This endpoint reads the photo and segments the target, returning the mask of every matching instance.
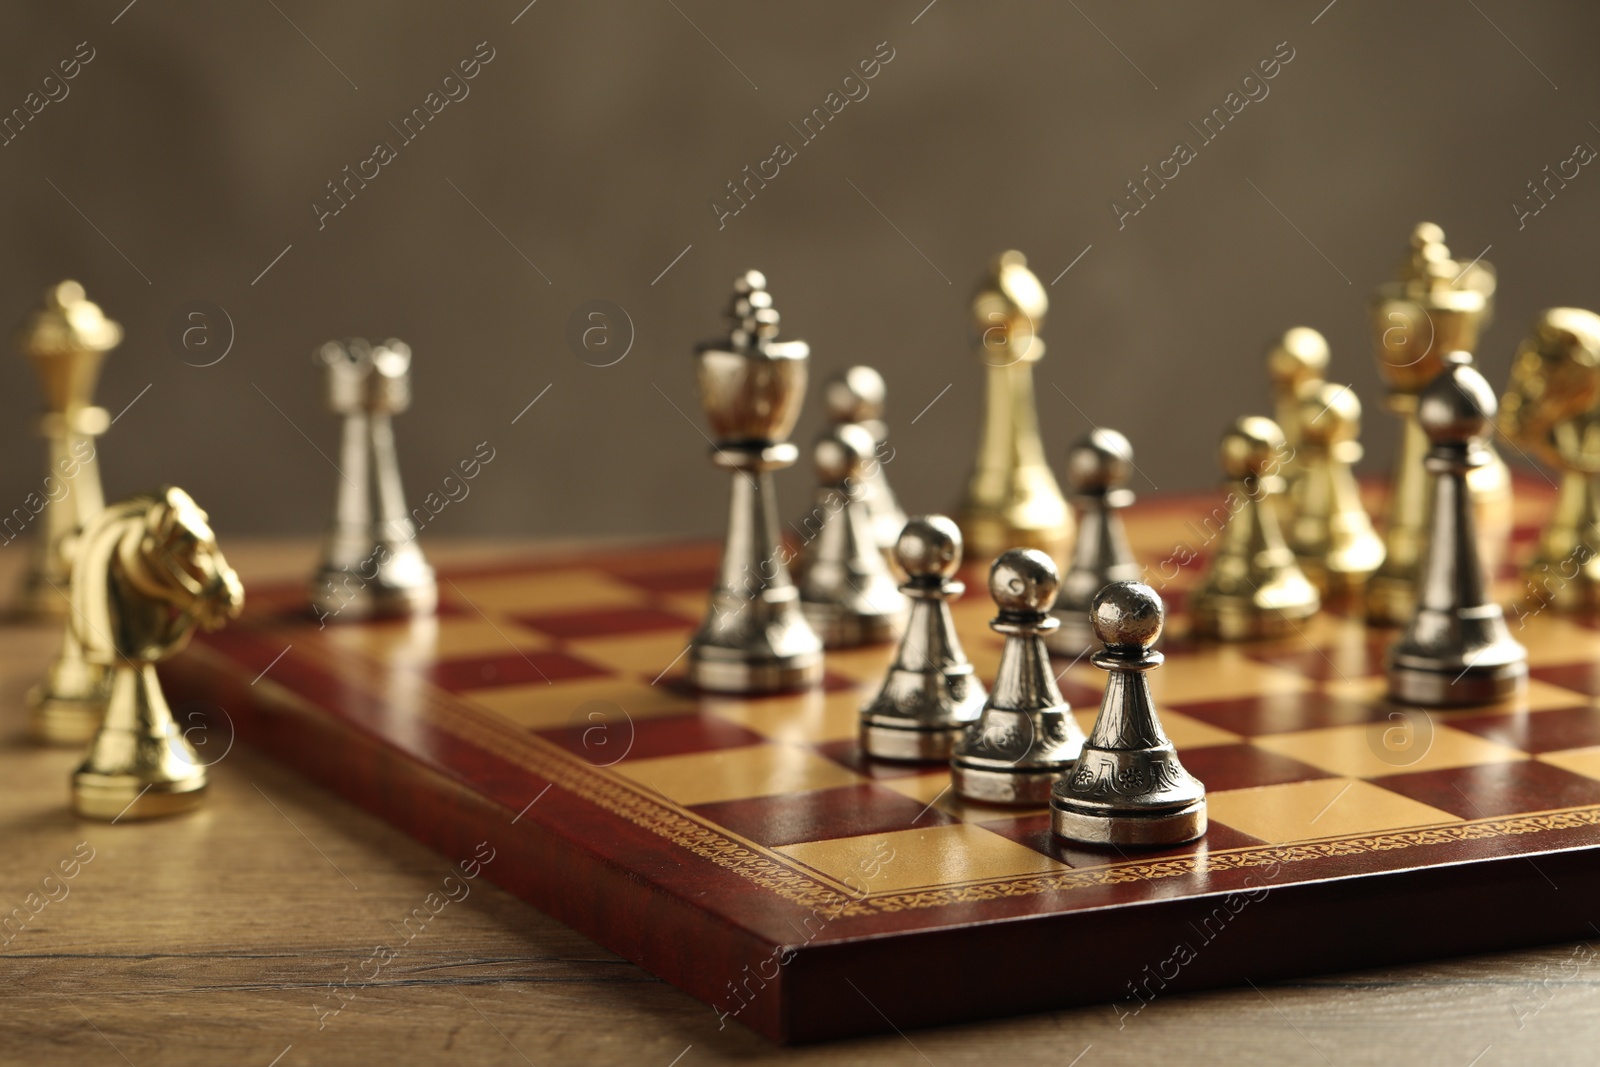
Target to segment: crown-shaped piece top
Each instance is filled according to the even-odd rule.
[[[121,343],[124,333],[118,323],[106,317],[99,306],[87,299],[83,287],[75,281],[65,280],[46,291],[42,305],[29,315],[17,335],[18,346],[34,361],[44,387],[49,408],[54,411],[64,411],[89,404],[103,354]]]
[[[1372,319],[1380,371],[1395,392],[1415,394],[1442,370],[1445,355],[1458,350],[1474,351],[1480,334],[1490,317],[1496,284],[1494,268],[1480,258],[1464,265],[1453,258],[1441,228],[1425,221],[1413,229],[1406,258],[1402,261],[1396,280],[1379,286],[1372,303]]]
[[[697,347],[698,377],[702,403],[718,447],[762,447],[786,441],[797,421],[806,386],[809,347],[803,340],[777,341],[779,317],[762,272],[751,270],[736,278],[729,313],[730,326],[727,339],[705,343]]]

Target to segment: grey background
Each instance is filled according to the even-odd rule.
[[[1463,260],[1490,246],[1503,288],[1479,361],[1497,387],[1530,317],[1547,305],[1596,303],[1593,266],[1600,177],[1587,168],[1520,232],[1511,202],[1581,140],[1600,146],[1595,8],[1574,2],[1118,4],[900,0],[879,4],[745,5],[692,0],[524,0],[439,4],[99,1],[7,5],[0,13],[0,112],[14,107],[84,39],[97,56],[0,156],[0,323],[19,322],[51,281],[76,276],[128,335],[105,369],[99,401],[121,417],[101,448],[111,495],[167,480],[191,489],[224,534],[312,532],[331,509],[336,423],[323,411],[308,354],[327,337],[399,335],[415,348],[416,405],[398,424],[409,495],[416,502],[485,440],[497,457],[426,534],[712,534],[722,525],[726,478],[706,464],[689,350],[718,329],[731,278],[752,265],[767,272],[788,334],[812,342],[814,381],[853,361],[876,364],[890,381],[897,489],[915,511],[952,507],[974,452],[982,377],[967,345],[966,298],[993,253],[1018,246],[1047,283],[1092,246],[1052,288],[1038,398],[1052,456],[1093,421],[1131,436],[1148,493],[1210,485],[1215,437],[1235,415],[1269,409],[1262,346],[1288,325],[1316,325],[1334,344],[1333,377],[1354,383],[1367,406],[1368,467],[1385,465],[1395,435],[1380,398],[1364,311],[1372,286],[1391,276],[1415,221],[1438,221]],[[753,165],[883,40],[896,52],[869,88],[720,232],[709,204],[748,162]],[[321,232],[310,206],[345,164],[354,164],[483,40],[495,60]],[[0,512],[40,485],[44,460],[31,428],[39,393],[24,359],[0,355]],[[627,358],[604,370],[581,363],[564,342],[569,315],[595,298],[625,307],[637,334]],[[203,370],[184,364],[165,340],[173,311],[194,297],[225,307],[238,336],[226,360]],[[1214,143],[1200,147],[1190,128],[1285,40],[1296,56]],[[1185,138],[1200,156],[1119,232],[1108,201]],[[787,510],[799,512],[812,480],[803,467],[781,476]],[[821,423],[815,389],[796,438],[808,442]]]

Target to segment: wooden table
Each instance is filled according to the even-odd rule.
[[[16,934],[0,931],[0,1063],[370,1065],[378,1063],[571,1064],[683,1067],[738,1061],[863,1064],[1078,1064],[1147,1063],[1468,1064],[1593,1063],[1600,1055],[1600,951],[1573,945],[1157,1000],[1121,1028],[1111,1008],[1102,1006],[799,1049],[779,1050],[680,992],[481,880],[333,1017],[329,984],[341,982],[446,875],[450,864],[397,831],[239,747],[215,763],[209,805],[187,817],[149,823],[108,825],[78,821],[67,810],[67,780],[77,754],[36,747],[25,738],[23,700],[57,641],[49,626],[9,623],[0,642],[0,809],[0,918],[46,887],[54,898]],[[245,543],[224,546],[246,581],[307,574],[316,549],[309,542]],[[468,560],[506,551],[507,544],[429,543],[435,561]],[[21,541],[0,556],[0,588],[12,588],[24,558]],[[89,858],[70,880],[43,882],[74,851]]]

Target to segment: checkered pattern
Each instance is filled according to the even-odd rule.
[[[847,881],[889,849],[895,858],[870,885],[871,892],[896,892],[1102,865],[1121,857],[1062,843],[1050,834],[1047,811],[1015,811],[964,803],[952,795],[946,769],[866,761],[856,744],[857,710],[879,682],[894,650],[883,646],[828,654],[826,683],[816,691],[755,698],[699,695],[685,686],[683,658],[716,568],[712,550],[680,548],[649,555],[592,558],[576,566],[458,577],[444,584],[441,616],[429,629],[380,623],[323,630],[319,640],[422,678],[479,708],[684,808],[736,838],[765,848],[825,877]],[[1152,676],[1165,726],[1186,766],[1209,787],[1211,828],[1204,840],[1157,856],[1362,835],[1600,803],[1600,673],[1595,621],[1536,615],[1520,633],[1535,665],[1528,698],[1513,705],[1427,715],[1390,706],[1383,697],[1382,654],[1388,639],[1351,618],[1324,612],[1292,639],[1256,645],[1208,646],[1189,641],[1181,611],[1174,610],[1165,642],[1167,663]],[[993,679],[1003,641],[986,626],[992,611],[979,574],[967,575],[972,594],[953,608],[963,642],[983,679]],[[1158,509],[1137,516],[1130,532],[1140,557],[1155,564],[1196,537],[1177,510]],[[1091,727],[1104,682],[1102,672],[1085,662],[1059,664],[1061,685],[1084,729]],[[1171,607],[1183,604],[1202,567],[1192,562],[1161,589]]]

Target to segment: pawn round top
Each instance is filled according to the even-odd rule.
[[[1080,494],[1100,492],[1124,486],[1130,478],[1133,466],[1133,451],[1130,443],[1124,435],[1114,430],[1096,427],[1075,442],[1068,451],[1066,475],[1070,488]]]
[[[1302,438],[1314,445],[1326,445],[1358,438],[1360,430],[1361,408],[1359,399],[1351,387],[1333,383],[1325,383],[1319,387],[1308,390],[1299,400],[1299,415]]]
[[[1279,385],[1292,389],[1305,381],[1323,377],[1330,361],[1330,349],[1325,337],[1318,331],[1309,327],[1295,327],[1288,330],[1268,352],[1267,361],[1269,374]]]
[[[1160,636],[1164,622],[1164,605],[1159,595],[1149,586],[1141,582],[1121,581],[1106,585],[1092,599],[1089,611],[1091,625],[1097,638],[1109,647],[1149,649]]]
[[[1432,443],[1465,444],[1487,432],[1497,412],[1497,400],[1494,392],[1482,375],[1473,367],[1469,353],[1455,352],[1445,357],[1445,368],[1420,394],[1417,415],[1418,422]]]
[[[1286,444],[1283,432],[1276,422],[1263,416],[1246,416],[1237,420],[1222,437],[1220,449],[1221,465],[1226,477],[1233,480],[1257,478],[1274,471],[1281,462]]]
[[[902,530],[895,544],[895,557],[901,569],[909,578],[932,577],[943,579],[953,578],[960,568],[964,542],[957,524],[943,514],[911,518]]]
[[[1060,584],[1058,568],[1051,556],[1039,550],[1030,548],[1012,548],[1001,554],[990,568],[989,585],[991,596],[1002,613],[1012,615],[1043,615],[1054,605]]]
[[[859,423],[880,418],[884,409],[886,390],[884,379],[878,371],[869,366],[853,366],[829,379],[825,391],[825,399],[829,419],[834,422],[848,422]]]
[[[870,434],[860,426],[848,423],[835,426],[817,439],[813,455],[818,481],[822,484],[840,484],[850,481],[859,481],[876,446]]]

